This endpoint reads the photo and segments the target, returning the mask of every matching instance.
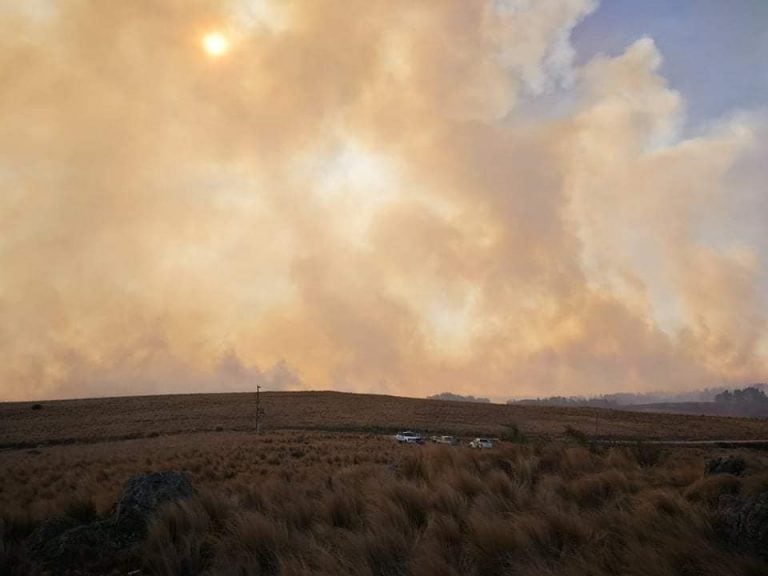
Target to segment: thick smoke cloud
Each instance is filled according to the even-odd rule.
[[[575,66],[569,33],[597,6],[590,0],[527,1],[299,0],[281,2],[33,0],[0,6],[0,399],[254,389],[327,388],[420,395],[446,391],[487,396],[577,394],[695,387],[760,379],[768,368],[766,248],[765,118],[754,112],[734,116],[691,137],[681,135],[686,100],[659,73],[662,57],[651,38],[640,38],[622,54]],[[200,50],[200,37],[211,28],[225,29],[233,45],[228,55],[212,60]]]

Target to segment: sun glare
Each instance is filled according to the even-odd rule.
[[[218,32],[212,32],[205,35],[202,40],[202,44],[203,48],[208,55],[212,57],[219,57],[224,55],[229,49],[229,41],[226,36]]]

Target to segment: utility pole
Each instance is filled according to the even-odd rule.
[[[257,384],[256,399],[256,434],[258,435],[260,432],[260,390],[261,386]]]

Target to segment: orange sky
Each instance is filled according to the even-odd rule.
[[[419,396],[444,391],[495,397],[682,389],[763,380],[768,370],[766,238],[743,233],[742,215],[766,210],[766,114],[759,110],[739,110],[683,134],[687,96],[672,89],[659,71],[664,58],[651,37],[639,37],[616,56],[597,55],[577,67],[570,32],[598,6],[590,0],[523,1],[304,0],[148,1],[31,0],[0,8],[0,400],[226,390],[328,388]]]

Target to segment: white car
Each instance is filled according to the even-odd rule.
[[[400,443],[415,444],[421,444],[423,441],[421,435],[415,432],[411,431],[402,431],[404,432],[399,432],[395,435],[395,439]]]
[[[486,438],[476,438],[470,442],[470,447],[484,449],[493,447],[493,440]]]

